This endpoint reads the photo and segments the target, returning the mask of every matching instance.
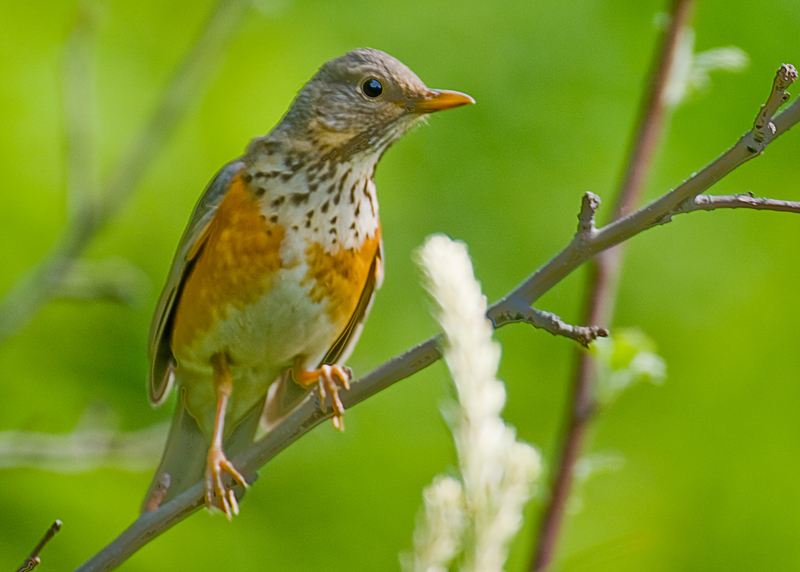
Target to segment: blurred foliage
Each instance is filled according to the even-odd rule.
[[[623,392],[639,383],[644,382],[661,385],[667,376],[667,365],[657,353],[654,341],[637,328],[621,328],[608,338],[598,338],[589,350],[594,354],[597,371],[596,399],[601,406],[609,406],[618,399]]]
[[[109,404],[124,431],[140,430],[169,417],[171,405],[152,411],[145,398],[146,342],[152,308],[190,210],[214,171],[276,122],[300,87],[324,61],[359,46],[379,47],[406,62],[429,86],[467,91],[479,104],[435,117],[388,152],[377,172],[388,274],[351,365],[361,374],[435,332],[410,254],[433,231],[466,241],[489,300],[499,298],[570,240],[581,194],[592,189],[610,204],[656,38],[653,21],[663,2],[463,2],[259,0],[249,13],[206,90],[199,92],[187,116],[128,204],[91,244],[88,260],[120,257],[143,270],[153,285],[141,306],[57,300],[0,349],[0,380],[3,390],[0,430],[69,433],[95,399]],[[621,470],[594,478],[581,489],[582,512],[567,518],[557,560],[565,571],[800,569],[796,532],[800,526],[800,420],[795,409],[800,395],[796,340],[799,218],[792,215],[741,210],[687,215],[630,241],[614,326],[638,326],[657,342],[671,377],[662,388],[644,384],[626,393],[594,425],[587,452],[614,449],[627,460]],[[423,486],[454,463],[450,438],[437,409],[446,393],[439,364],[350,410],[345,435],[325,425],[294,445],[265,467],[233,524],[201,512],[149,544],[123,566],[122,570],[395,570],[399,551],[408,549]],[[0,214],[1,293],[49,249],[67,222],[61,56],[78,10],[74,1],[0,3],[0,171],[4,176]],[[746,72],[712,76],[712,86],[680,106],[672,122],[647,197],[656,197],[713,159],[749,128],[781,62],[799,63],[799,0],[708,0],[696,13],[696,51],[735,45],[751,58]],[[92,5],[95,21],[96,126],[102,179],[148,116],[165,81],[195,37],[212,5],[210,0],[107,1]],[[15,569],[55,517],[65,526],[44,553],[41,570],[70,570],[107,543],[134,519],[151,473],[106,469],[71,475],[19,468],[0,470],[0,570]],[[505,349],[500,375],[508,385],[506,418],[526,441],[540,444],[547,460],[560,433],[574,344],[519,325],[497,333]],[[720,195],[741,192],[797,200],[798,133],[793,132],[715,187]],[[580,303],[581,271],[547,294],[538,305],[574,322]],[[507,569],[525,571],[539,508],[532,504]]]

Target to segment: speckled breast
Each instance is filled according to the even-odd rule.
[[[355,246],[334,248],[315,239],[315,235],[299,225],[284,227],[279,217],[273,215],[240,175],[235,178],[220,205],[182,292],[176,312],[171,345],[180,369],[199,373],[209,369],[210,356],[218,352],[227,352],[233,369],[259,371],[267,377],[288,366],[299,356],[310,362],[321,360],[347,324],[356,308],[380,243],[380,226]],[[273,380],[268,377],[261,382],[267,384]]]

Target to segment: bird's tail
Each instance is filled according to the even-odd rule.
[[[205,477],[206,465],[209,442],[194,417],[187,411],[179,395],[170,430],[161,461],[149,487],[141,508],[142,514],[154,510],[187,490]],[[253,442],[264,405],[262,398],[231,431],[223,446],[226,456],[231,460]]]

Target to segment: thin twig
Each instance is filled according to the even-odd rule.
[[[511,323],[527,323],[537,328],[543,329],[554,335],[559,335],[576,341],[584,347],[589,347],[590,343],[599,337],[606,337],[609,333],[606,328],[595,326],[575,326],[567,324],[558,316],[552,313],[534,309],[521,302],[512,312],[511,308],[493,320],[495,328]]]
[[[726,208],[731,209],[744,208],[748,209],[800,213],[800,202],[756,197],[749,193],[747,194],[720,196],[714,195],[699,195],[683,205],[675,214],[686,213],[700,210],[709,211]]]
[[[753,140],[751,132],[746,133],[735,146],[682,185],[652,203],[621,219],[591,232],[577,232],[571,243],[560,253],[507,296],[489,308],[488,315],[494,322],[521,304],[530,305],[548,290],[594,255],[664,222],[681,212],[683,202],[705,191],[726,174],[760,153],[772,141],[800,121],[800,104],[796,101],[771,122],[776,128],[755,152],[746,149]],[[96,572],[112,570],[147,543],[203,506],[204,498],[204,482],[199,483],[156,510],[140,517],[116,539],[76,570],[76,572]],[[255,471],[311,429],[333,415],[329,403],[322,412],[316,392],[310,392],[290,415],[264,437],[232,461],[250,482],[255,479]],[[351,390],[339,390],[344,407],[350,408],[389,386],[427,367],[441,358],[438,336],[426,341],[385,363],[367,375],[351,383]],[[590,211],[596,210],[597,202],[588,196],[583,199]],[[784,97],[779,93],[770,96],[779,98]]]
[[[62,524],[61,520],[56,520],[49,528],[43,537],[20,567],[18,568],[16,572],[30,572],[41,562],[39,555],[42,550],[49,541],[53,538],[56,533],[60,531]]]
[[[673,0],[670,12],[670,22],[655,55],[648,85],[641,104],[637,124],[612,217],[618,219],[628,214],[639,199],[650,174],[669,108],[665,98],[677,59],[682,37],[688,28],[694,8],[694,0]],[[531,571],[545,570],[552,560],[573,477],[574,466],[579,457],[586,427],[596,408],[594,390],[596,376],[590,354],[580,351],[575,354],[575,367],[572,378],[572,395],[558,456],[549,498],[536,536]],[[618,286],[623,244],[599,255],[593,260],[588,273],[582,317],[583,324],[611,323]]]
[[[41,260],[8,291],[0,301],[0,344],[24,327],[55,294],[74,264],[97,233],[120,208],[136,188],[149,167],[162,151],[166,143],[197,97],[203,84],[207,81],[234,34],[251,0],[219,0],[209,16],[203,29],[176,69],[166,86],[150,119],[119,160],[108,181],[98,194],[103,199],[90,208],[88,204],[73,208],[73,212],[82,216],[72,216],[62,236],[47,255]],[[86,29],[83,19],[79,19],[73,41],[77,46],[70,51],[77,58],[85,58]],[[74,109],[68,106],[68,122],[72,127],[67,137],[71,146],[75,141],[78,129],[73,123],[88,114],[86,108]],[[85,168],[87,149],[69,151],[71,170]],[[77,189],[74,185],[90,183],[83,174],[73,173],[68,177],[71,194],[80,192],[81,197],[87,197],[86,189]]]

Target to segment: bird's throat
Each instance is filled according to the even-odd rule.
[[[245,158],[251,188],[261,202],[262,212],[270,223],[282,225],[288,234],[295,233],[322,245],[326,251],[334,253],[341,249],[360,248],[364,241],[375,236],[379,225],[377,197],[373,178],[378,156],[368,153],[343,153],[341,147],[316,149],[313,145],[292,146],[263,138],[252,143]]]

